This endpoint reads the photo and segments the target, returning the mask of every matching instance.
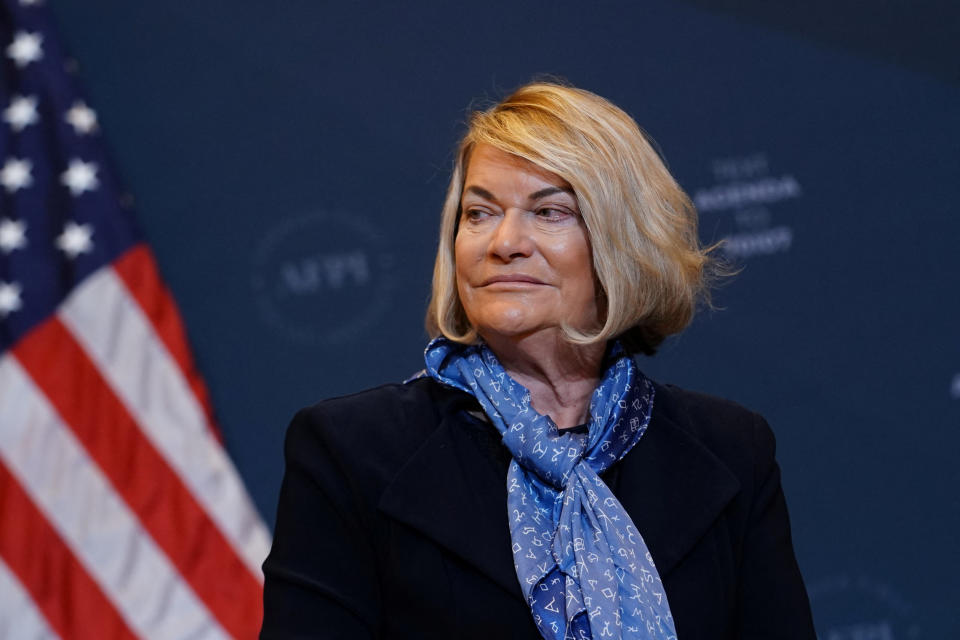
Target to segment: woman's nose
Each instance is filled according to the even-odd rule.
[[[530,232],[527,212],[509,208],[504,214],[498,224],[491,239],[490,252],[503,260],[508,261],[516,258],[529,256],[533,250],[533,242]]]

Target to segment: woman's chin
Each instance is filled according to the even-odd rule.
[[[548,328],[539,322],[527,316],[512,316],[486,318],[474,325],[478,327],[478,333],[488,339],[495,337],[508,338],[521,338]]]
[[[515,341],[528,338],[532,336],[554,334],[559,335],[562,331],[559,324],[544,321],[544,319],[525,314],[493,318],[486,318],[482,321],[475,324],[480,335],[488,342],[495,342],[499,340],[506,340]]]

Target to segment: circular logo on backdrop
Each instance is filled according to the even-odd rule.
[[[836,575],[811,585],[808,590],[815,617],[818,640],[917,640],[922,638],[918,617],[913,607],[890,586],[863,576]]]
[[[285,220],[264,235],[254,251],[254,268],[251,282],[256,302],[263,320],[287,338],[300,343],[329,346],[357,339],[376,325],[390,309],[395,289],[394,258],[384,233],[365,218],[356,214],[317,212]]]

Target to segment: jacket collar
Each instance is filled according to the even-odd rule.
[[[401,469],[382,495],[378,508],[395,519],[414,528],[469,563],[516,597],[522,598],[510,551],[511,545],[507,521],[505,478],[497,478],[481,450],[463,432],[464,413],[473,399],[459,392],[449,391],[460,399],[441,401],[439,425]],[[655,402],[652,420],[642,439],[621,463],[618,496],[642,535],[663,578],[697,542],[740,488],[735,475],[702,443]],[[657,394],[670,393],[658,385]]]
[[[663,579],[703,536],[740,489],[739,480],[729,468],[687,428],[683,428],[684,419],[663,408],[673,403],[668,401],[669,390],[657,384],[653,415],[648,430],[622,462],[618,497],[638,528],[653,557],[659,573]]]

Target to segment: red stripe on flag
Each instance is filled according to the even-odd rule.
[[[65,640],[76,638],[137,639],[135,635],[95,582],[87,573],[5,465],[0,461],[0,513],[4,513],[4,522],[0,529],[0,555],[28,592],[52,629]]]
[[[145,436],[93,363],[61,322],[55,316],[32,330],[12,351],[83,445],[159,546],[224,628],[236,638],[253,638],[258,631],[262,616],[262,588],[194,497]]]
[[[145,314],[156,334],[174,359],[206,414],[208,425],[222,442],[222,438],[216,426],[208,390],[193,361],[185,330],[175,302],[170,292],[160,277],[155,260],[149,247],[143,243],[130,249],[113,263],[113,268]]]

